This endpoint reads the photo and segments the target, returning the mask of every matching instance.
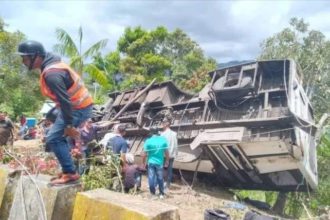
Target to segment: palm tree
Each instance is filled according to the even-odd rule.
[[[80,25],[78,32],[79,44],[75,44],[72,38],[65,30],[61,28],[56,28],[56,34],[57,38],[60,43],[56,44],[54,47],[54,51],[60,54],[69,58],[70,60],[70,66],[80,74],[85,72],[89,74],[89,76],[103,87],[106,88],[108,87],[108,81],[106,76],[104,72],[99,69],[92,63],[88,64],[84,63],[85,60],[92,57],[98,53],[102,49],[106,46],[108,40],[104,39],[97,42],[84,52],[82,52],[82,47],[83,31]]]

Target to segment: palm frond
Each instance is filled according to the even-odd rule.
[[[99,50],[103,49],[106,45],[108,41],[109,40],[105,39],[99,41],[93,45],[85,52],[84,53],[82,56],[85,58],[92,56],[96,53],[100,51]]]
[[[79,42],[79,54],[81,54],[82,49],[81,46],[82,48],[82,44],[83,34],[82,27],[80,26],[78,30]]]
[[[70,58],[70,66],[81,75],[82,74],[83,66],[83,61],[81,56],[74,56]]]
[[[74,42],[71,37],[64,29],[60,28],[56,28],[56,36],[57,38],[65,48],[65,51],[61,51],[65,53],[60,54],[66,56],[68,57],[71,57],[76,55],[80,53],[79,52]]]
[[[61,44],[55,44],[53,47],[53,51],[61,55],[64,55],[65,53],[66,48],[65,45]]]
[[[110,86],[106,76],[104,72],[100,70],[93,64],[89,64],[84,67],[84,72],[88,73],[90,77],[98,83],[104,88],[109,88],[109,86]]]

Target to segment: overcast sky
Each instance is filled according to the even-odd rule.
[[[159,1],[146,0],[142,1],[103,1],[99,0],[52,1],[48,0],[42,1],[8,1],[0,0],[0,15],[8,25],[7,30],[12,31],[20,30],[30,39],[37,40],[43,43],[49,51],[57,41],[55,35],[55,29],[60,26],[76,39],[79,26],[82,26],[84,34],[84,45],[85,49],[101,39],[109,39],[106,52],[114,50],[118,39],[123,33],[124,29],[129,26],[133,27],[139,25],[146,29],[153,29],[158,26],[163,25],[171,31],[178,27],[183,30],[202,47],[206,55],[214,58],[219,62],[234,60],[254,59],[260,53],[260,44],[263,40],[287,26],[291,17],[303,18],[309,23],[312,29],[321,30],[329,39],[330,33],[330,1],[304,1],[300,0],[290,1],[281,0],[275,1],[264,1],[260,0],[254,1],[223,1],[207,0],[199,1],[195,0]]]

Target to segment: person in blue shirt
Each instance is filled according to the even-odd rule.
[[[145,166],[148,165],[148,177],[149,189],[152,195],[155,195],[156,191],[155,187],[158,183],[159,188],[159,192],[160,198],[164,198],[164,190],[163,171],[163,167],[165,159],[166,158],[165,164],[167,164],[169,159],[168,146],[167,140],[163,137],[159,135],[159,129],[154,127],[150,129],[150,137],[145,140],[144,145],[143,163]]]
[[[126,161],[125,155],[128,151],[129,147],[127,142],[124,138],[123,136],[126,134],[126,126],[123,124],[117,125],[114,131],[116,135],[109,140],[107,146],[107,148],[110,148],[115,155],[120,155],[120,157],[124,164]]]

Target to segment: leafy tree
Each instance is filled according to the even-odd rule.
[[[130,53],[129,50],[130,45],[142,38],[148,33],[139,26],[134,29],[133,29],[129,27],[125,29],[124,37],[123,35],[119,40],[117,44],[118,48],[118,50],[122,52],[123,53],[129,54]]]
[[[118,85],[116,79],[117,75],[121,72],[119,71],[120,61],[120,53],[117,51],[116,51],[108,53],[104,58],[100,53],[93,57],[93,62],[96,66],[99,69],[105,73],[109,86],[107,89],[113,90],[114,89],[118,89]]]
[[[126,28],[124,35],[119,39],[118,44],[118,49],[124,56],[120,64],[120,70],[124,73],[131,76],[126,80],[126,84],[130,85],[131,84],[135,85],[142,84],[149,81],[153,78],[156,77],[159,81],[163,81],[165,79],[164,74],[165,70],[169,69],[171,65],[170,62],[157,51],[158,47],[161,47],[160,43],[167,34],[167,30],[165,28],[161,27],[156,28],[156,30],[148,32],[139,27],[133,29],[129,27],[130,28]]]
[[[26,37],[19,31],[13,33],[6,31],[6,24],[0,17],[0,92],[1,96],[0,103],[0,110],[7,111],[12,118],[22,114],[23,113],[31,115],[39,108],[43,99],[40,94],[38,79],[38,74],[32,73],[27,74],[26,69],[22,67],[22,64],[19,56],[15,54],[18,44]]]
[[[86,64],[85,61],[97,54],[99,51],[105,47],[107,43],[106,39],[101,40],[94,44],[85,51],[83,53],[82,48],[83,32],[81,27],[79,27],[78,34],[78,44],[76,44],[70,35],[64,30],[60,28],[56,28],[56,36],[60,43],[56,44],[53,50],[69,58],[70,60],[70,66],[76,70],[77,72],[81,74],[85,72],[88,73],[92,80],[94,80],[102,86],[106,88],[109,87],[106,75],[96,66],[92,63]]]
[[[324,208],[324,206],[330,206],[330,172],[330,127],[327,125],[324,129],[323,135],[321,138],[320,143],[318,147],[318,164],[319,184],[318,189],[313,195],[310,199],[310,206],[314,212],[319,211],[320,211],[319,208]]]
[[[212,59],[205,58],[202,50],[197,43],[193,41],[180,28],[170,33],[165,27],[159,26],[155,30],[147,31],[140,27],[132,28],[130,27],[125,30],[124,35],[118,40],[118,50],[123,56],[120,62],[119,71],[129,76],[124,82],[122,87],[126,87],[134,85],[140,85],[150,81],[155,77],[160,81],[171,79],[185,89],[193,90],[197,90],[203,87],[207,80],[199,80],[198,77],[206,77],[207,72],[215,68],[216,62]]]
[[[210,83],[210,79],[208,75],[208,72],[215,69],[215,61],[210,59],[208,59],[208,60],[195,70],[189,79],[184,79],[186,80],[181,81],[181,85],[185,88],[192,91],[200,91],[209,81]]]

